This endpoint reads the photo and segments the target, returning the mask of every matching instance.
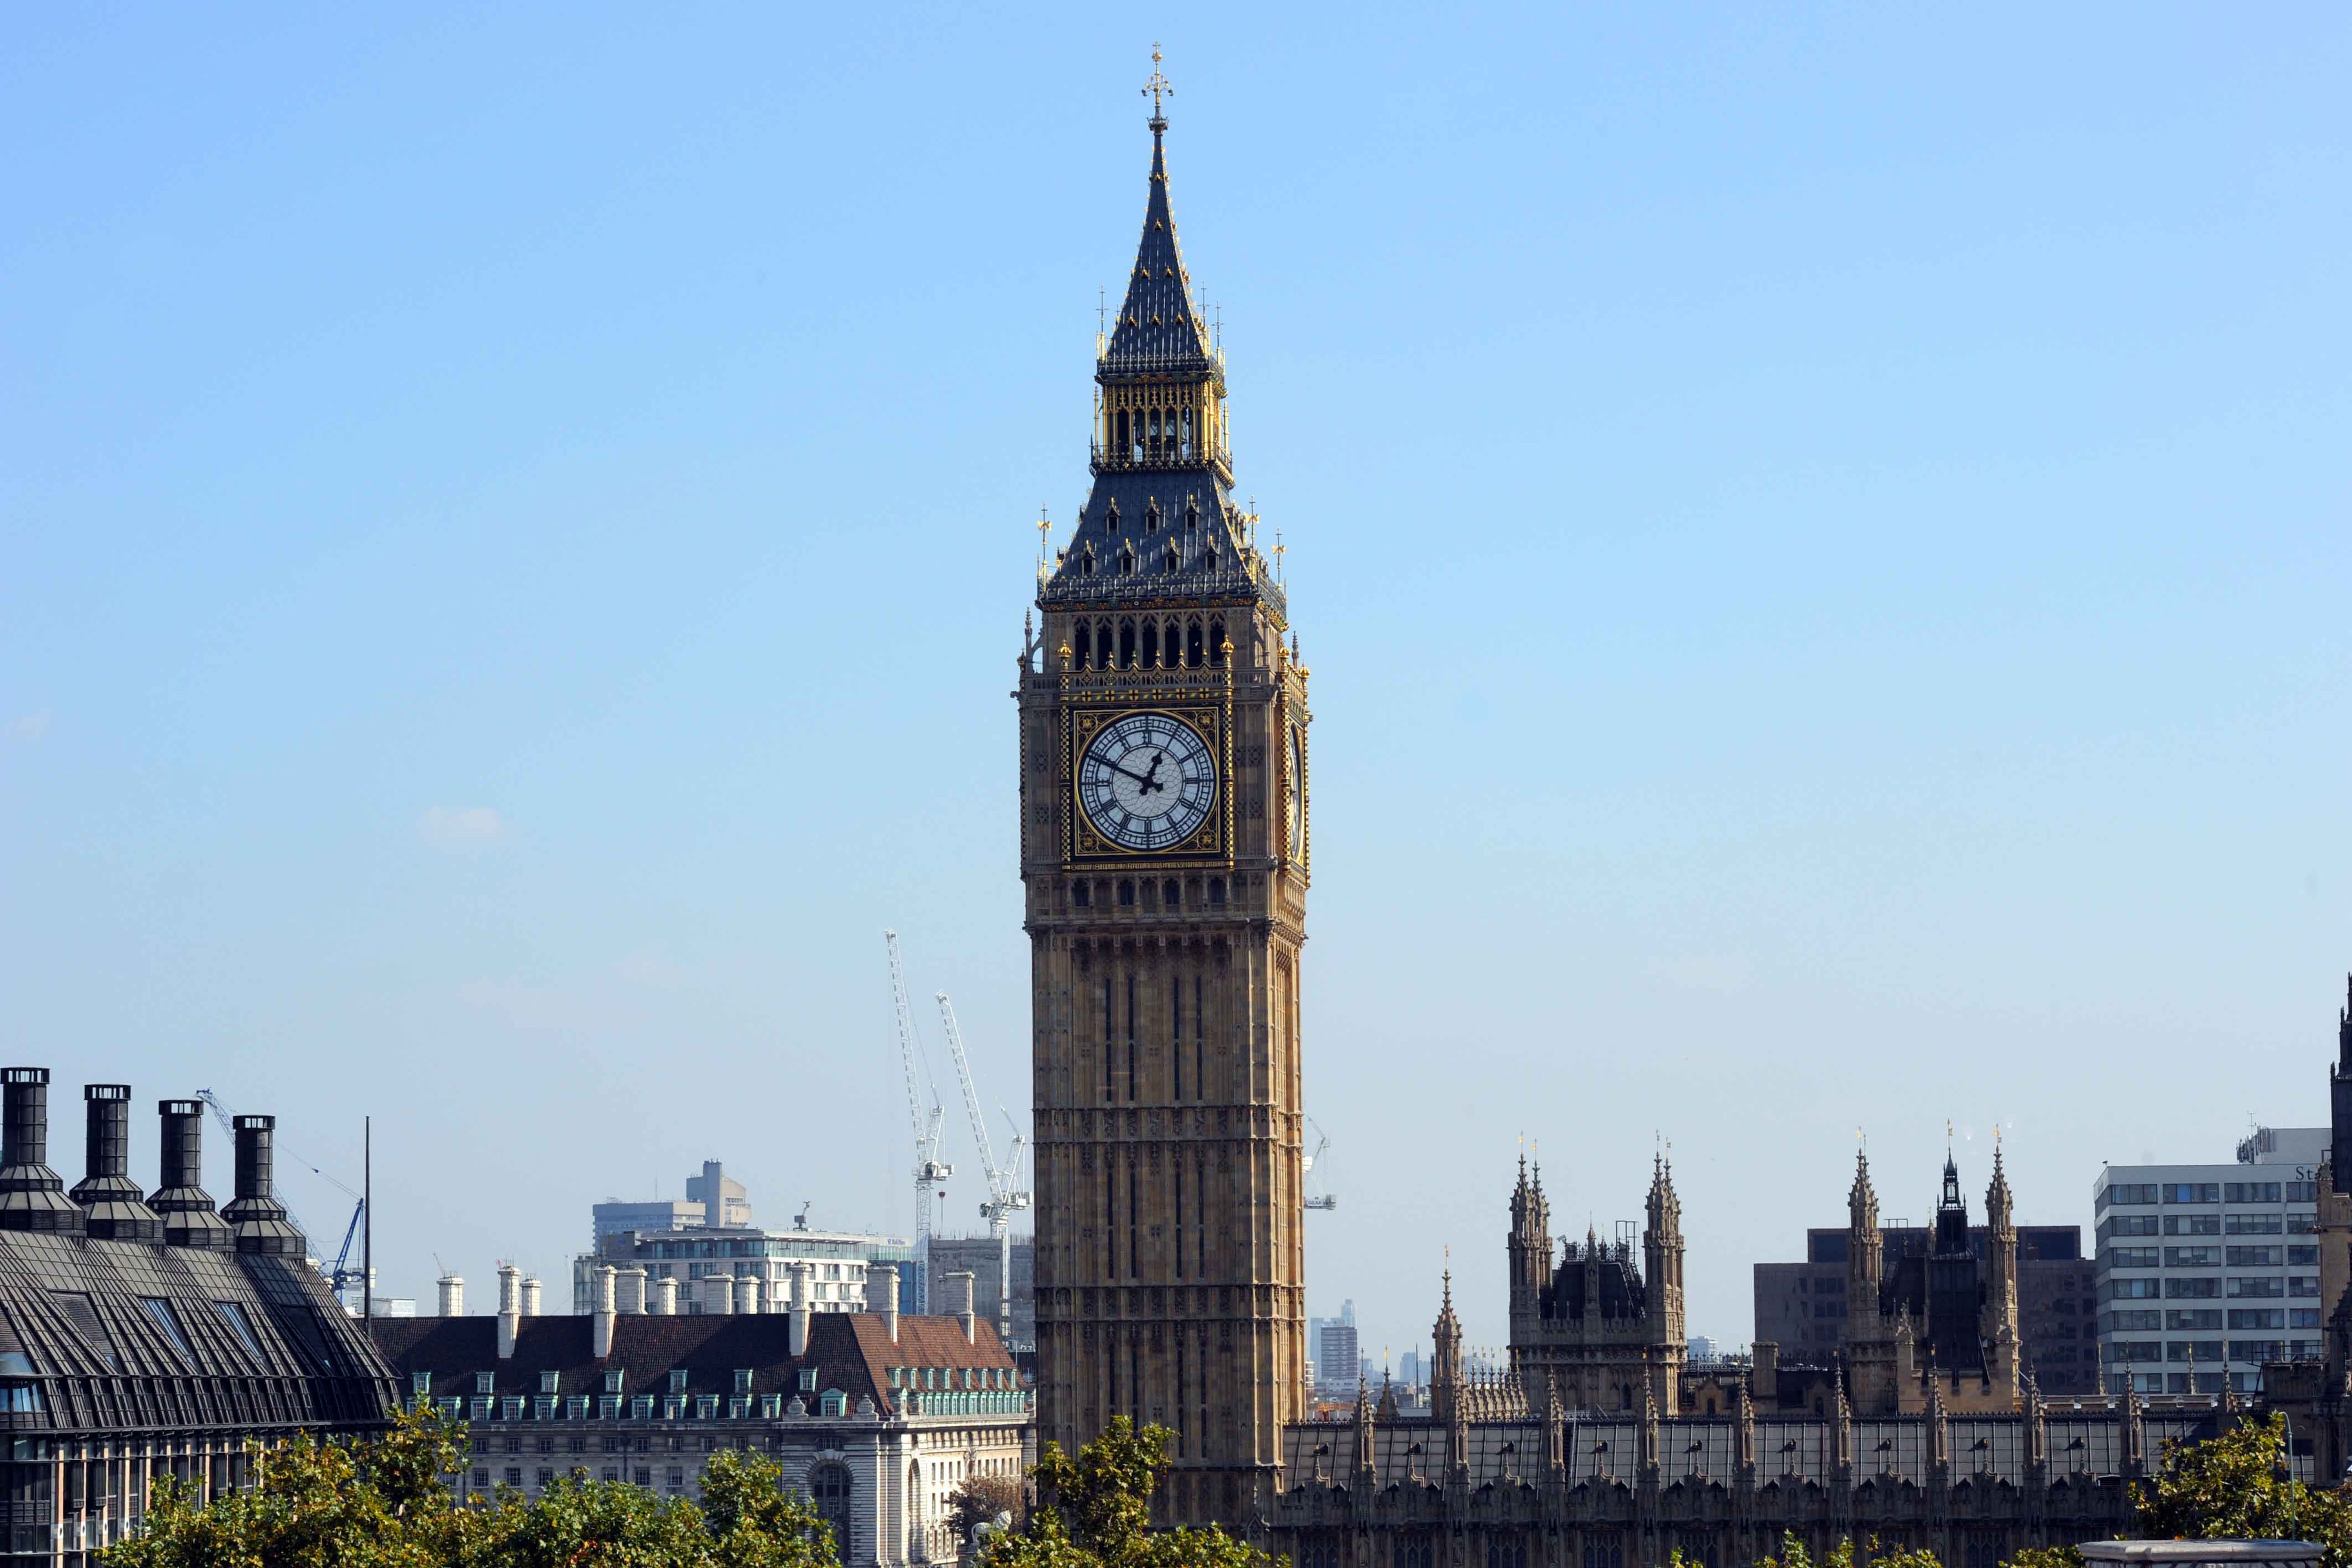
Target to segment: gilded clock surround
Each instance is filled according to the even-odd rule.
[[[1073,864],[1107,858],[1147,858],[1157,863],[1174,864],[1221,858],[1229,835],[1233,795],[1226,705],[1182,707],[1168,704],[1129,705],[1123,702],[1067,710],[1067,748],[1065,766],[1071,791],[1070,807],[1064,815],[1066,858]],[[1122,845],[1098,831],[1080,795],[1080,763],[1094,735],[1110,725],[1139,713],[1163,714],[1191,725],[1206,743],[1214,761],[1215,787],[1207,818],[1181,841],[1163,848],[1139,849]]]

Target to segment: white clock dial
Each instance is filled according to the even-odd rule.
[[[1166,713],[1146,711],[1129,714],[1102,728],[1088,742],[1078,764],[1077,795],[1087,817],[1098,834],[1125,848],[1148,851],[1170,848],[1188,839],[1208,816],[1214,801],[1217,769],[1207,741],[1190,725]]]

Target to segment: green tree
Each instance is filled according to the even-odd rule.
[[[1812,1558],[1802,1541],[1792,1531],[1784,1531],[1780,1556],[1763,1558],[1757,1568],[1856,1568],[1857,1562],[1870,1568],[1942,1568],[1934,1552],[1923,1548],[1882,1552],[1876,1536],[1869,1537],[1859,1551],[1852,1538],[1842,1538],[1827,1555],[1818,1561]]]
[[[2158,1472],[2149,1483],[2132,1486],[2139,1532],[2150,1538],[2257,1538],[2308,1540],[2323,1545],[2325,1568],[2352,1568],[2352,1502],[2343,1488],[2318,1489],[2294,1479],[2288,1460],[2285,1415],[2275,1413],[2264,1418],[2242,1418],[2230,1432],[2200,1444],[2168,1444]]]
[[[104,1553],[106,1568],[836,1568],[835,1543],[809,1501],[783,1489],[781,1468],[772,1459],[731,1451],[714,1457],[705,1475],[703,1507],[616,1482],[563,1479],[536,1497],[501,1487],[494,1500],[460,1507],[446,1483],[466,1460],[465,1427],[423,1409],[404,1413],[386,1434],[368,1440],[296,1441],[277,1448],[247,1447],[258,1484],[207,1503],[199,1489],[162,1480],[155,1488],[143,1532]]]
[[[1150,1500],[1171,1468],[1166,1454],[1171,1433],[1157,1425],[1137,1429],[1129,1417],[1118,1416],[1073,1459],[1055,1443],[1048,1443],[1032,1472],[1038,1500],[1021,1531],[991,1538],[983,1552],[981,1568],[1276,1568],[1272,1557],[1217,1528],[1152,1531],[1150,1524]]]
[[[448,1563],[457,1546],[455,1510],[441,1477],[463,1459],[463,1427],[426,1410],[404,1414],[385,1436],[371,1441],[296,1439],[275,1449],[249,1444],[247,1458],[257,1472],[257,1484],[207,1503],[201,1487],[163,1479],[156,1481],[142,1534],[117,1544],[104,1554],[110,1568],[400,1568]]]

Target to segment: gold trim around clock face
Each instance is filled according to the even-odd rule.
[[[1224,856],[1232,792],[1226,732],[1222,708],[1168,705],[1076,710],[1068,713],[1067,745],[1068,809],[1065,824],[1066,858],[1073,861],[1114,858],[1184,859]],[[1202,820],[1184,837],[1163,846],[1139,847],[1122,843],[1097,828],[1086,796],[1084,763],[1090,745],[1105,731],[1145,717],[1175,721],[1200,741],[1213,768],[1211,800]]]

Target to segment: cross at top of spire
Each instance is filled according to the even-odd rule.
[[[1141,90],[1153,99],[1153,112],[1150,124],[1156,133],[1165,129],[1162,98],[1173,96],[1173,87],[1164,77],[1160,68],[1163,58],[1159,45],[1156,40],[1152,47],[1153,71]]]

